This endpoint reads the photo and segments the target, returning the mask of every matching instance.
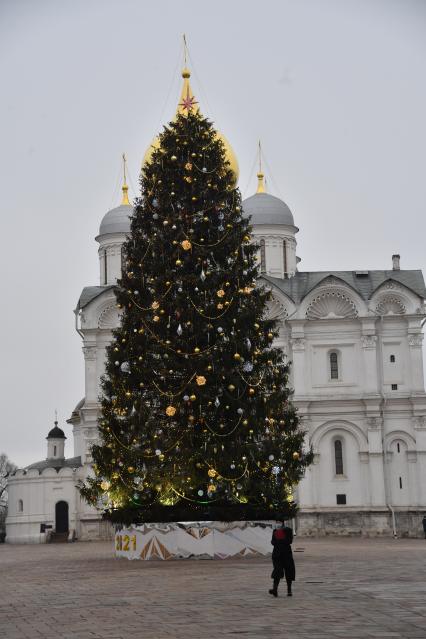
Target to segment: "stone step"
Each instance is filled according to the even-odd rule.
[[[50,539],[50,543],[66,543],[68,540],[68,532],[60,533],[52,532]]]

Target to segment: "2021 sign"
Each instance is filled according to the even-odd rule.
[[[121,551],[125,552],[130,551],[136,551],[136,535],[118,534],[115,537],[115,547],[116,551]]]

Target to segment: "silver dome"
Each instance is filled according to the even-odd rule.
[[[102,220],[99,230],[99,236],[114,233],[130,233],[130,221],[129,216],[132,216],[133,208],[129,205],[121,205],[108,211]]]
[[[267,193],[257,193],[242,202],[244,216],[251,216],[251,225],[287,225],[294,226],[294,221],[293,216],[288,206],[280,199]]]

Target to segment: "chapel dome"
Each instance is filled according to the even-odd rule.
[[[63,430],[58,427],[58,426],[56,421],[55,424],[54,428],[50,430],[46,439],[66,439],[66,437],[63,431]]]
[[[110,210],[106,213],[101,222],[99,230],[99,236],[115,233],[124,233],[128,234],[130,231],[130,218],[133,210],[131,204],[121,204],[121,205]]]
[[[294,219],[290,209],[284,201],[266,192],[258,192],[242,202],[243,209],[243,213],[246,217],[251,216],[251,225],[281,225],[294,226]]]

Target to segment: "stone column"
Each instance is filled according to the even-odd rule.
[[[379,417],[369,417],[368,422],[369,467],[369,477],[371,506],[386,506],[385,480],[383,458],[382,434],[383,424],[383,420]]]
[[[415,481],[418,488],[417,493],[418,505],[426,509],[426,416],[417,416],[413,419],[414,430],[416,441],[416,457],[417,461],[416,463],[417,471]]]
[[[314,503],[313,497],[312,486],[314,479],[313,475],[313,471],[308,467],[305,472],[305,475],[299,484],[298,487],[299,504],[301,508],[308,507],[312,507]],[[303,448],[305,451],[309,451],[310,447],[309,434],[308,431],[305,436]],[[304,420],[302,423],[304,429],[308,430],[308,423]]]
[[[377,360],[377,353],[376,349],[377,345],[377,337],[375,334],[375,320],[368,318],[368,320],[362,320],[362,333],[361,338],[363,367],[364,391],[368,394],[377,394],[379,391],[379,384],[377,372],[378,371]]]
[[[412,378],[412,388],[413,392],[419,392],[424,393],[423,355],[422,348],[423,334],[419,332],[408,334],[408,338],[411,374]]]
[[[295,336],[295,332],[293,327],[291,341],[293,368],[293,375],[295,396],[302,396],[307,394],[307,383],[306,376],[307,368],[305,365],[305,339],[303,334]]]
[[[85,364],[85,403],[88,404],[97,402],[97,376],[96,372],[97,368],[97,349],[95,343],[86,343],[83,349]]]
[[[311,478],[311,486],[312,506],[321,506],[320,501],[320,482],[319,469],[320,457],[319,453],[314,453],[314,457],[313,462],[310,468]]]
[[[415,450],[407,450],[408,481],[409,489],[410,506],[417,506],[419,502],[418,501],[418,493],[417,462],[417,454]],[[426,474],[424,477],[424,481],[426,481]]]

